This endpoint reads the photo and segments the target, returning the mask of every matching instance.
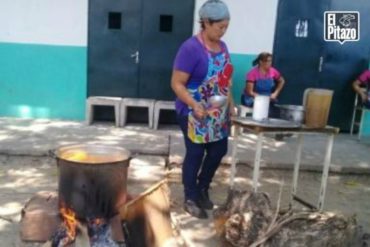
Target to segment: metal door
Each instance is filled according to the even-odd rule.
[[[150,98],[166,100],[174,100],[174,95],[170,86],[170,82],[173,62],[178,49],[182,42],[192,35],[194,1],[152,0],[154,1],[143,1],[141,46],[140,51],[139,93],[139,98]]]
[[[330,113],[329,124],[337,126],[345,131],[349,130],[354,94],[351,88],[351,83],[363,70],[367,68],[369,61],[369,54],[370,32],[364,23],[369,23],[370,18],[367,14],[370,10],[370,2],[363,0],[352,1],[340,0],[331,0],[317,1],[303,0],[299,1],[291,0],[280,0],[279,4],[274,46],[274,65],[281,71],[287,82],[280,98],[282,103],[291,104],[301,104],[303,91],[308,87],[325,88],[335,90]],[[360,41],[356,42],[347,42],[341,45],[337,42],[328,42],[324,41],[324,11],[359,11],[361,20]]]
[[[275,34],[273,61],[274,66],[280,71],[286,80],[286,86],[279,97],[280,103],[287,104],[302,104],[303,94],[304,90],[309,87],[320,87],[319,82],[319,70],[323,46],[323,40],[322,35],[323,31],[323,12],[328,8],[329,0],[317,1],[303,0],[299,1],[293,0],[280,0],[278,7],[278,15]]]
[[[88,96],[105,96],[136,97],[138,94],[138,70],[139,58],[138,53],[139,49],[141,22],[141,1],[133,0],[119,0],[121,1],[109,0],[102,1],[96,0],[89,0],[89,7],[88,36]]]
[[[355,94],[352,88],[352,82],[358,77],[360,73],[368,67],[369,63],[370,39],[370,32],[367,25],[370,21],[370,2],[366,0],[347,1],[345,0],[331,0],[330,11],[359,11],[360,15],[360,40],[355,42],[347,42],[343,44],[336,42],[325,42],[322,57],[322,71],[320,75],[320,86],[326,88],[334,90],[334,95],[331,108],[329,123],[339,127],[343,130],[348,131],[350,127],[354,98]]]
[[[177,1],[163,0],[143,1],[137,0],[107,1],[89,0],[89,29],[88,52],[88,95],[111,96],[173,100],[174,96],[170,86],[170,81],[173,61],[177,51],[182,42],[192,35],[193,21],[194,1]]]

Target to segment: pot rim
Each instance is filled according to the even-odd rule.
[[[283,105],[275,105],[278,107],[282,109],[297,111],[301,111],[304,112],[305,110],[303,106],[301,105],[293,105],[285,104]]]
[[[88,165],[90,164],[94,165],[101,164],[107,164],[118,163],[126,161],[131,159],[131,152],[124,148],[109,145],[93,144],[74,144],[70,145],[64,145],[57,148],[53,153],[56,159],[62,160],[78,164],[84,164]],[[84,152],[91,155],[93,154],[102,156],[106,156],[104,161],[93,162],[86,160],[79,160],[71,158],[65,157],[68,153],[72,154],[78,152]]]

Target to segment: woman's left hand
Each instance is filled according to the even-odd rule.
[[[278,94],[275,92],[270,95],[270,99],[274,101],[277,99]]]

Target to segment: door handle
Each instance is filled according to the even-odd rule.
[[[135,59],[135,63],[138,64],[139,62],[139,51],[134,52],[136,53],[131,54],[131,58],[134,58]]]
[[[320,56],[319,63],[318,71],[321,72],[322,72],[322,68],[324,59],[323,56]]]

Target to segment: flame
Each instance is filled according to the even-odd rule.
[[[68,238],[72,241],[75,239],[76,235],[76,231],[77,221],[75,216],[75,212],[71,209],[68,208],[64,206],[63,205],[60,209],[60,212],[62,216],[64,224],[65,224],[66,228],[66,232],[68,236]]]
[[[102,218],[98,218],[94,219],[92,223],[96,225],[100,225],[104,223],[104,219]]]

